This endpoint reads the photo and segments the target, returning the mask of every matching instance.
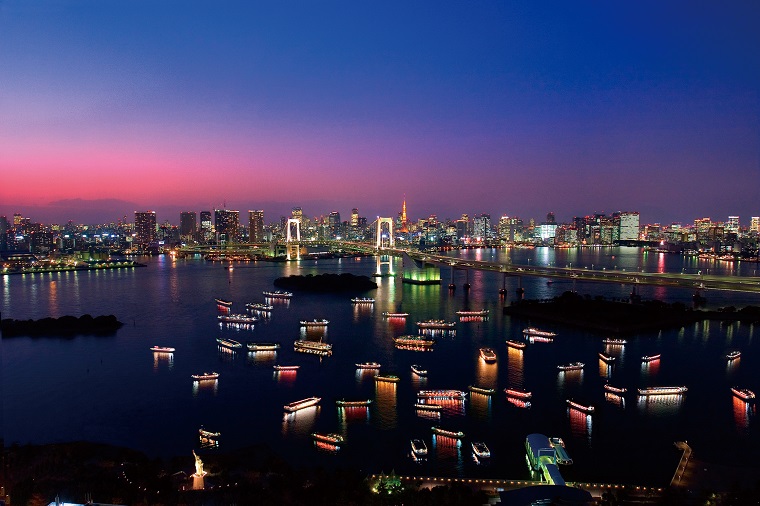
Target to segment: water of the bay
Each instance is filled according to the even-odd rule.
[[[0,296],[2,318],[28,319],[71,314],[115,314],[125,325],[113,337],[4,338],[2,342],[2,383],[5,444],[85,440],[118,444],[161,456],[188,454],[198,446],[198,427],[221,432],[219,451],[265,443],[291,463],[350,467],[369,472],[395,469],[396,473],[528,479],[523,442],[532,431],[562,437],[575,464],[561,469],[567,480],[667,484],[679,455],[672,442],[685,439],[706,459],[724,463],[753,465],[760,441],[756,410],[733,397],[729,389],[733,384],[759,391],[757,327],[749,324],[708,322],[634,335],[623,348],[607,349],[619,359],[610,368],[598,359],[604,335],[556,325],[504,317],[501,308],[515,298],[516,278],[507,278],[507,301],[497,293],[504,283],[502,275],[471,270],[469,294],[462,288],[466,273],[455,271],[456,291],[447,290],[450,273],[444,269],[442,286],[403,285],[400,278],[376,278],[380,288],[370,294],[377,302],[369,307],[351,305],[350,295],[296,293],[291,301],[276,303],[271,316],[244,330],[218,326],[215,297],[232,300],[234,312],[242,312],[245,302],[262,302],[274,279],[282,275],[334,272],[370,275],[378,269],[375,257],[280,263],[237,263],[233,270],[198,258],[173,260],[169,255],[142,259],[147,268],[2,277]],[[709,268],[711,273],[752,276],[758,264],[724,264],[627,248],[564,250],[540,248],[533,250],[468,250],[451,254],[474,259],[595,269],[617,268],[691,272]],[[397,350],[391,337],[417,333],[416,321],[435,318],[457,321],[456,310],[490,309],[487,321],[458,322],[455,334],[439,338],[432,353]],[[497,389],[492,397],[472,393],[464,403],[447,402],[440,418],[425,416],[413,409],[417,390],[444,388],[467,390],[468,384]],[[322,339],[333,344],[333,355],[322,359],[294,352],[291,342],[303,336],[298,320],[329,318],[330,324]],[[218,348],[215,338],[225,336],[241,341],[282,342],[277,353],[230,353]],[[522,329],[529,324],[559,333],[553,344],[530,344],[523,352],[506,348],[505,339],[522,340]],[[572,288],[571,282],[524,278],[526,298],[550,298]],[[646,385],[687,385],[687,395],[643,402],[631,391]],[[760,304],[757,295],[711,291],[704,293],[710,306]],[[308,435],[314,431],[343,433],[348,443],[335,454],[316,448]],[[627,298],[630,286],[576,283],[577,292]],[[642,297],[690,303],[691,291],[641,287]],[[356,362],[380,361],[383,373],[399,375],[399,384],[375,384],[373,373],[357,371]],[[508,403],[502,390],[512,385],[534,392],[530,410]],[[311,395],[323,398],[319,406],[284,417],[282,405]],[[459,445],[431,436],[432,425],[465,432],[466,437]],[[416,464],[409,455],[411,438],[422,438],[431,450],[427,460]],[[472,456],[470,441],[485,441],[493,453],[490,461],[479,465]],[[572,397],[597,406],[591,417],[567,409],[565,399]],[[374,399],[370,408],[338,410],[335,399]],[[221,373],[218,382],[197,386],[189,375],[211,370]],[[624,400],[604,395],[604,382],[629,388]],[[556,365],[576,361],[586,363],[581,373],[558,373]],[[493,347],[499,358],[495,365],[478,359],[479,347]],[[150,352],[152,345],[175,346],[173,358]],[[274,373],[273,364],[301,365],[297,373]],[[410,312],[406,321],[382,318],[383,311]],[[644,367],[640,356],[662,353],[661,361]],[[409,371],[412,363],[430,370],[426,379]],[[741,358],[729,363],[724,356],[730,350],[742,351]],[[401,271],[401,262],[394,259],[394,271]]]

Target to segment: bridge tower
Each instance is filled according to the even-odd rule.
[[[393,218],[385,218],[377,217],[376,240],[376,249],[379,250],[384,247],[395,248],[395,239],[393,233]],[[388,233],[385,238],[383,234],[383,224],[387,224]],[[387,242],[383,240],[387,238]]]
[[[286,231],[286,250],[287,260],[300,260],[300,243],[301,239],[300,234],[300,219],[292,218],[287,220]],[[295,237],[293,236],[292,229],[292,225],[295,225]]]

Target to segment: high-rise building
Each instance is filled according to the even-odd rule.
[[[342,236],[341,229],[341,222],[340,215],[338,211],[331,211],[328,216],[328,227],[330,235],[330,238],[334,239],[338,237]]]
[[[179,231],[181,240],[187,242],[196,240],[197,234],[197,217],[196,212],[192,211],[180,212],[180,227]]]
[[[350,224],[352,228],[354,228],[358,227],[359,221],[359,213],[357,208],[353,208],[351,214],[351,222]]]
[[[212,213],[209,211],[201,211],[199,216],[200,220],[199,239],[201,242],[206,243],[214,239],[214,231],[212,219]]]
[[[157,227],[156,214],[154,211],[140,212],[135,211],[135,222],[136,242],[140,245],[144,246],[156,241],[157,235]]]
[[[619,217],[619,223],[618,234],[616,234],[621,241],[635,241],[639,239],[640,217],[639,212],[619,212],[617,217]]]
[[[260,243],[264,241],[264,210],[249,210],[249,241],[253,243]]]
[[[740,226],[739,220],[739,216],[729,216],[727,221],[725,225],[725,231],[734,234],[738,234]]]
[[[480,241],[484,241],[490,238],[491,234],[491,219],[490,214],[483,213],[474,217],[473,224],[473,236],[476,240]]]
[[[760,234],[760,217],[756,216],[752,217],[751,216],[750,228],[750,232],[754,232]]]
[[[403,234],[408,232],[408,219],[406,205],[405,196],[404,196],[400,218],[400,230]]]
[[[6,216],[0,216],[0,251],[4,251],[8,249],[7,235],[9,227],[9,224]]]
[[[235,210],[217,209],[214,212],[214,218],[217,240],[218,243],[232,243],[239,242],[239,211]]]

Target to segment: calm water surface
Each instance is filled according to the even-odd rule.
[[[352,306],[349,295],[296,294],[291,302],[276,302],[271,317],[246,330],[218,326],[215,296],[234,301],[233,312],[242,312],[245,302],[261,302],[276,276],[341,271],[369,275],[377,269],[375,258],[322,260],[318,262],[236,264],[232,271],[196,258],[176,260],[164,256],[145,259],[149,267],[132,270],[8,276],[0,279],[0,306],[3,318],[37,318],[70,314],[115,314],[126,325],[113,337],[15,338],[2,340],[2,389],[5,444],[88,440],[128,446],[159,456],[188,454],[198,446],[198,427],[221,432],[220,450],[266,443],[291,462],[432,475],[528,478],[522,442],[531,431],[564,438],[575,465],[560,469],[567,480],[667,483],[679,457],[672,442],[687,439],[705,459],[754,465],[760,439],[756,409],[733,398],[728,387],[737,384],[760,392],[759,328],[749,324],[708,322],[634,336],[625,347],[607,349],[619,358],[611,368],[598,359],[603,335],[560,326],[523,321],[502,315],[501,275],[474,271],[469,274],[470,294],[461,289],[466,274],[455,271],[456,292],[446,290],[450,274],[443,271],[444,287],[403,285],[400,279],[379,278],[373,307]],[[582,250],[531,250],[470,250],[459,253],[468,258],[503,260],[580,267],[681,271],[710,268],[712,272],[751,276],[758,264],[722,265],[671,255],[647,254],[631,247]],[[417,331],[415,321],[434,318],[456,321],[455,311],[465,308],[491,310],[487,321],[458,322],[455,334],[440,337],[434,351],[425,353],[395,349],[391,337]],[[493,397],[471,394],[465,403],[447,402],[440,417],[421,414],[413,410],[417,390],[428,388],[466,389],[471,384],[497,389]],[[292,341],[305,336],[298,320],[324,317],[331,321],[326,332],[308,331],[308,337],[333,343],[333,356],[322,359],[293,352]],[[521,330],[530,323],[560,334],[552,344],[530,344],[523,352],[506,348],[505,339],[521,340]],[[221,336],[246,341],[281,342],[283,348],[275,353],[226,352],[214,340]],[[644,385],[687,385],[688,394],[643,402],[629,392]],[[573,287],[569,282],[526,279],[523,283],[528,298],[549,298]],[[349,443],[336,454],[315,447],[308,434],[314,431],[343,433]],[[708,291],[709,306],[760,304],[758,296]],[[399,384],[375,384],[373,372],[356,370],[355,362],[380,361],[383,373],[398,374]],[[502,390],[511,385],[533,391],[532,407],[527,410],[507,402]],[[625,298],[630,286],[577,284],[578,292]],[[690,302],[690,291],[642,287],[642,296]],[[319,406],[284,417],[283,404],[314,395],[323,397]],[[426,461],[415,464],[409,454],[409,439],[425,439],[431,453]],[[466,433],[461,445],[431,435],[432,424]],[[494,457],[479,465],[472,456],[470,441],[486,441]],[[593,418],[566,408],[569,396],[597,406]],[[369,409],[336,409],[335,399],[374,399]],[[189,375],[213,370],[221,374],[219,381],[197,386]],[[623,400],[603,395],[605,381],[630,390]],[[478,347],[491,346],[499,356],[496,365],[478,359]],[[586,363],[583,372],[558,373],[556,365],[574,361]],[[407,322],[383,319],[382,311],[409,311]],[[173,358],[150,352],[152,344],[176,347]],[[300,364],[298,372],[274,374],[272,364]],[[418,363],[430,371],[427,379],[412,375],[409,365]],[[640,356],[662,353],[661,361],[642,367]],[[507,279],[507,303],[514,298],[517,280]],[[733,349],[742,351],[741,358],[729,364],[723,355]],[[625,471],[614,466],[623,459]]]

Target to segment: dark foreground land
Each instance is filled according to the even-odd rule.
[[[504,314],[523,318],[547,321],[613,334],[631,334],[643,331],[672,327],[678,327],[707,319],[727,321],[760,322],[760,307],[748,306],[739,310],[733,307],[722,308],[717,311],[696,310],[678,302],[670,304],[656,300],[631,302],[627,300],[608,300],[601,297],[582,296],[572,292],[565,292],[561,296],[546,300],[528,300],[516,302],[504,308]]]
[[[274,285],[279,288],[291,290],[299,290],[321,292],[365,292],[371,290],[377,289],[377,284],[366,276],[355,275],[348,273],[341,274],[299,275],[293,275],[286,277],[275,278]]]
[[[355,470],[327,470],[316,468],[292,468],[263,445],[227,454],[200,454],[207,474],[204,479],[206,490],[191,490],[194,461],[192,454],[168,460],[152,459],[136,451],[96,443],[78,442],[62,444],[17,446],[5,448],[4,459],[5,475],[3,484],[12,504],[47,505],[57,496],[66,501],[84,503],[87,496],[98,502],[133,505],[159,505],[163,504],[206,505],[252,504],[263,505],[373,505],[402,504],[439,506],[454,505],[481,505],[487,503],[487,496],[462,485],[444,486],[420,490],[413,486],[395,487],[396,481],[390,480],[387,485],[379,484],[380,493],[373,492],[379,483],[370,483],[367,476]]]
[[[0,329],[3,337],[26,336],[57,336],[72,337],[76,335],[98,335],[102,336],[113,335],[123,324],[113,315],[103,315],[95,317],[86,314],[79,317],[71,316],[63,316],[59,318],[45,318],[37,320],[24,320],[4,319],[0,321]]]

